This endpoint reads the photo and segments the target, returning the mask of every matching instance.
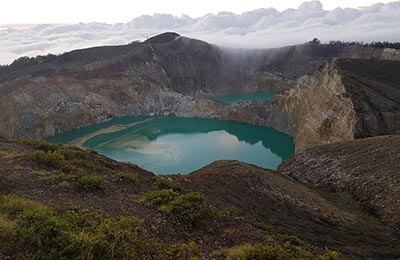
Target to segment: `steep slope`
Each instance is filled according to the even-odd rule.
[[[299,181],[327,190],[335,192],[343,192],[349,194],[363,205],[365,209],[383,219],[384,221],[393,223],[398,226],[400,223],[400,136],[384,136],[380,137],[370,138],[355,141],[314,147],[297,154],[294,157],[280,165],[279,170],[293,179]]]
[[[395,259],[399,257],[400,234],[393,228],[382,223],[374,216],[358,208],[358,203],[340,193],[320,191],[289,179],[279,173],[234,161],[224,161],[216,162],[189,175],[157,177],[133,165],[118,163],[89,151],[32,141],[9,142],[0,141],[0,231],[0,235],[0,257],[11,256],[11,259],[27,259],[34,254],[40,259],[55,256],[59,259],[76,259],[82,252],[88,255],[99,254],[97,259],[129,259],[130,249],[135,248],[136,257],[142,259],[184,259],[194,256],[204,259],[239,259],[263,244],[266,256],[287,259],[336,259],[331,253],[325,258],[318,258],[317,255],[326,254],[325,247],[341,251],[340,259]],[[113,246],[115,254],[110,256],[108,246]],[[35,236],[25,230],[36,229]],[[294,237],[281,234],[297,235],[306,242]],[[69,250],[64,250],[62,243],[67,243]],[[19,231],[25,236],[12,236]],[[108,239],[102,240],[104,234]]]
[[[305,76],[299,80],[297,86],[287,91],[279,98],[274,101],[267,124],[275,127],[294,136],[296,147],[299,150],[321,144],[353,140],[353,139],[387,134],[400,134],[400,74],[400,62],[356,59],[334,59],[323,68],[312,76]]]

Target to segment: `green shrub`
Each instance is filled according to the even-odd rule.
[[[61,145],[57,144],[51,144],[47,142],[34,139],[28,139],[24,140],[19,141],[23,144],[33,147],[34,149],[41,150],[46,152],[51,151],[55,151],[61,148]]]
[[[176,219],[185,223],[190,224],[194,226],[198,226],[202,224],[206,221],[215,218],[217,214],[216,210],[210,206],[206,204],[205,199],[203,194],[198,192],[192,192],[184,194],[180,194],[170,189],[165,189],[167,190],[156,191],[148,193],[145,197],[146,202],[152,205],[158,206],[158,209],[165,213],[173,215]]]
[[[30,255],[36,256],[35,259],[100,259],[162,259],[164,254],[164,248],[150,238],[143,227],[143,221],[133,217],[124,217],[117,220],[105,217],[99,214],[80,211],[76,210],[60,214],[49,208],[14,195],[1,195],[0,200],[0,216],[4,216],[9,219],[15,219],[15,235],[16,242],[24,244]],[[7,226],[14,226],[8,222],[1,222],[0,218],[0,230],[4,226],[2,223],[7,223]],[[8,227],[7,230],[13,230]]]
[[[313,250],[313,246],[312,246],[304,241],[297,237],[292,235],[282,234],[275,234],[270,237],[275,241],[281,243],[288,243],[293,246],[296,246],[304,248],[308,250]]]
[[[140,183],[140,179],[139,179],[138,175],[134,174],[135,173],[124,172],[120,172],[116,174],[117,178],[118,176],[120,180],[124,182],[134,184],[138,184]]]
[[[71,160],[75,159],[76,160],[82,160],[88,159],[89,156],[95,154],[94,152],[90,150],[86,150],[74,147],[63,147],[59,150],[61,150],[63,154],[67,159]]]
[[[31,159],[36,160],[46,165],[59,169],[63,171],[63,173],[52,177],[60,180],[66,188],[68,182],[72,183],[76,186],[84,190],[95,190],[100,189],[105,177],[88,174],[87,171],[77,166],[80,164],[87,166],[85,160],[79,159],[66,160],[66,155],[70,157],[73,156],[81,156],[87,153],[78,149],[76,154],[71,150],[67,153],[65,153],[66,150],[61,149],[57,149],[53,151],[36,150],[31,153],[25,154],[22,156]]]
[[[173,181],[166,178],[162,176],[158,176],[154,178],[154,185],[159,189],[171,189],[175,191],[180,191],[180,189],[178,185]]]
[[[75,174],[87,174],[87,173],[84,169],[80,168],[73,164],[67,161],[62,165],[62,167],[61,168],[64,173]]]
[[[201,255],[201,253],[199,249],[198,248],[196,243],[192,241],[188,242],[190,243],[186,243],[175,245],[174,245],[166,251],[166,256],[167,254],[168,259],[179,260],[195,260],[200,259]]]
[[[0,212],[6,215],[12,215],[12,216],[20,214],[25,210],[31,208],[38,208],[39,204],[29,200],[23,199],[21,197],[14,195],[1,195],[0,198]]]
[[[62,174],[55,177],[57,179],[61,180],[61,183],[65,183],[62,185],[66,187],[68,186],[66,182],[72,183],[73,184],[77,187],[83,190],[88,191],[93,190],[97,190],[101,189],[101,185],[104,181],[104,177],[100,176],[90,175],[88,174],[84,171],[79,169],[75,174]]]
[[[171,189],[163,189],[165,190],[150,192],[145,195],[144,201],[151,205],[160,206],[165,205],[170,203],[174,200],[179,196],[179,193],[176,192]]]
[[[263,231],[270,232],[272,231],[272,227],[264,222],[259,220],[257,220],[253,222],[254,226],[259,228],[263,230]]]
[[[68,164],[73,166],[77,168],[82,168],[86,170],[92,171],[101,170],[101,166],[97,164],[96,163],[94,160],[88,159],[70,159],[69,161],[68,159]]]
[[[325,254],[321,255],[298,246],[284,246],[277,244],[258,244],[254,245],[246,244],[228,250],[227,255],[227,260],[257,260],[261,259],[292,260],[294,259],[299,260],[333,260],[337,259],[338,255],[336,252],[331,251],[327,251]]]
[[[161,206],[161,210],[166,213],[171,213],[184,223],[188,223],[193,225],[197,225],[202,223],[203,221],[211,219],[215,216],[215,211],[209,206],[205,202],[204,195],[198,192],[193,192],[184,194],[177,197],[176,199],[165,205]]]
[[[89,155],[94,153],[90,150],[86,150],[75,147],[68,147],[60,144],[56,144],[48,143],[49,142],[33,139],[24,139],[26,140],[21,140],[20,143],[30,146],[37,150],[50,151],[62,150],[65,154],[66,157],[75,158],[83,158]]]
[[[16,236],[15,223],[4,216],[5,215],[0,214],[0,243],[3,242],[7,242],[12,241],[15,237]]]
[[[97,190],[101,188],[101,184],[103,183],[104,179],[104,177],[85,174],[86,175],[76,175],[74,181],[73,181],[76,185],[84,190]]]
[[[7,140],[4,136],[0,135],[0,141],[6,141]]]
[[[46,165],[53,167],[62,167],[65,163],[65,156],[58,150],[52,151],[48,151],[46,152],[42,150],[36,150],[31,153],[27,154],[26,156],[31,159],[37,160]]]
[[[242,218],[244,217],[244,213],[243,210],[236,208],[228,208],[219,212],[219,216],[221,217],[230,218]]]

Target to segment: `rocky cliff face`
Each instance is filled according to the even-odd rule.
[[[271,110],[267,125],[273,126],[294,136],[296,148],[300,150],[320,144],[332,143],[379,135],[400,133],[400,74],[400,62],[388,61],[346,59],[335,59],[312,76],[305,76],[299,80],[297,86],[285,92],[282,96],[275,100]]]
[[[14,81],[11,86],[7,84],[0,87],[0,99],[2,110],[0,114],[0,131],[4,136],[16,138],[25,138],[32,137],[39,138],[56,134],[116,117],[131,115],[166,115],[173,114],[179,116],[211,117],[218,109],[218,105],[207,99],[196,99],[171,91],[161,89],[155,86],[142,86],[133,84],[126,80],[99,79],[95,80],[79,80],[63,77],[50,77],[46,78],[40,77],[33,80],[22,80]]]

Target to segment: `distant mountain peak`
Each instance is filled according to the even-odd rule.
[[[180,35],[174,32],[168,32],[164,33],[151,37],[145,41],[145,43],[156,44],[168,43],[174,40],[179,37],[180,37]]]

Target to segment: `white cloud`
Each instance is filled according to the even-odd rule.
[[[246,48],[263,48],[274,47],[305,42],[315,37],[319,38],[323,41],[335,40],[362,41],[400,41],[400,1],[384,4],[376,4],[362,9],[339,8],[329,11],[324,10],[318,1],[305,2],[297,9],[290,9],[280,12],[273,8],[256,10],[239,14],[224,12],[216,14],[210,14],[195,19],[184,15],[179,17],[166,14],[156,14],[152,16],[141,16],[127,23],[112,24],[96,23],[65,25],[41,25],[25,30],[0,30],[0,64],[9,64],[13,59],[23,56],[33,56],[51,53],[59,54],[69,50],[102,45],[112,45],[125,44],[137,39],[142,40],[152,35],[167,31],[175,31],[184,35],[201,39],[224,46]]]

